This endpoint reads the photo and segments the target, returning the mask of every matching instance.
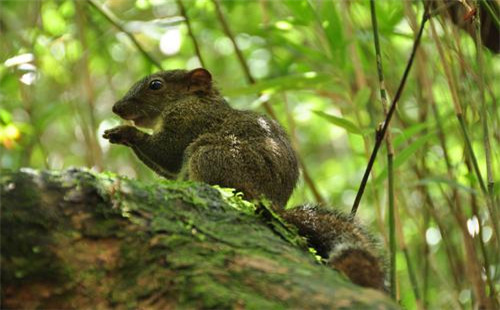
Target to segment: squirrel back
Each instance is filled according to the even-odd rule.
[[[382,289],[384,280],[383,264],[370,237],[349,218],[338,213],[328,212],[318,208],[303,206],[288,210],[284,208],[297,182],[299,173],[297,157],[285,132],[277,122],[257,113],[232,109],[213,85],[211,75],[207,70],[200,68],[189,71],[183,70],[163,71],[149,76],[137,82],[124,97],[113,106],[113,111],[124,119],[132,121],[137,126],[153,129],[153,134],[148,134],[130,125],[122,125],[106,131],[103,137],[114,143],[129,146],[147,166],[166,178],[178,178],[198,181],[234,188],[244,193],[246,200],[258,199],[263,195],[271,201],[276,210],[284,219],[297,227],[299,231],[328,263],[344,273],[356,284]]]

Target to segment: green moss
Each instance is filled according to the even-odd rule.
[[[12,174],[6,171],[2,171],[2,185],[0,195],[2,199],[1,236],[1,250],[2,262],[1,266],[2,280],[13,283],[38,279],[48,279],[57,280],[65,277],[66,272],[63,266],[58,263],[51,248],[54,244],[49,232],[59,224],[56,210],[47,210],[40,208],[40,201],[43,197],[35,189],[31,174]]]
[[[216,185],[212,187],[216,189],[220,192],[222,199],[235,209],[250,215],[255,213],[256,209],[254,204],[243,199],[243,193],[238,192],[234,189],[228,188],[223,188]]]
[[[100,304],[112,307],[130,308],[147,307],[161,299],[165,303],[180,308],[232,309],[241,307],[251,309],[269,308],[279,309],[303,303],[301,292],[306,288],[318,296],[327,296],[339,294],[328,290],[333,286],[347,287],[353,290],[351,298],[360,298],[354,295],[356,287],[340,277],[337,272],[315,263],[314,256],[304,250],[304,241],[264,202],[257,207],[229,189],[214,188],[203,183],[162,181],[147,184],[108,174],[97,174],[84,170],[72,170],[64,172],[35,172],[2,174],[2,196],[5,207],[2,211],[2,282],[13,279],[24,285],[36,278],[54,277],[56,283],[64,283],[59,289],[66,293],[58,297],[69,300],[84,287],[90,295],[100,296]],[[319,298],[315,305],[322,305],[325,301]]]

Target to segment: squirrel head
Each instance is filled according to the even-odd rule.
[[[213,90],[212,85],[212,77],[208,70],[202,68],[198,68],[190,71],[184,70],[172,70],[159,72],[146,77],[134,84],[125,96],[113,105],[113,112],[124,119],[133,121],[135,125],[143,127],[153,128],[160,119],[162,112],[167,106],[175,105],[176,101],[192,98],[207,96],[211,94]]]

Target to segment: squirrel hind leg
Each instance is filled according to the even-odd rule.
[[[259,153],[259,149],[252,145],[233,136],[227,136],[223,137],[212,134],[207,134],[200,137],[187,148],[185,158],[187,166],[185,173],[188,179],[196,181],[201,181],[210,184],[233,188],[244,193],[244,198],[248,200],[257,199],[262,195],[276,203],[280,203],[284,204],[288,198],[282,199],[281,195],[281,191],[273,187],[274,181],[273,171],[268,170],[263,154]]]

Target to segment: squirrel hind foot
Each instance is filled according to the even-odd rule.
[[[329,258],[328,265],[342,272],[354,283],[365,287],[369,287],[381,290],[385,290],[385,286],[384,282],[385,278],[385,273],[382,266],[380,264],[378,258],[373,256],[368,252],[366,250],[353,248],[350,248],[343,251],[337,255]]]

